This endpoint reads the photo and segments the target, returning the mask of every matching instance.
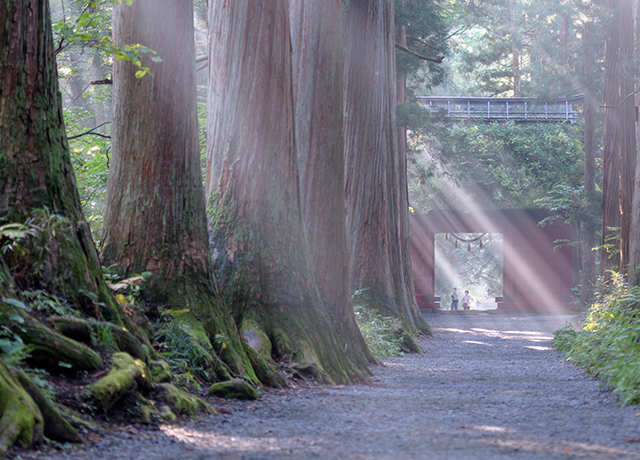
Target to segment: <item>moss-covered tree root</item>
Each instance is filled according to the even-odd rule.
[[[0,362],[0,458],[3,458],[7,450],[16,442],[24,447],[28,447],[35,443],[39,442],[43,439],[44,425],[43,418],[39,408],[31,397],[15,379],[10,369]]]
[[[233,379],[229,381],[217,383],[211,386],[208,391],[208,395],[231,399],[250,400],[254,400],[258,399],[258,393],[256,389],[252,387],[249,383],[242,379]]]
[[[195,418],[198,412],[203,411],[216,416],[218,412],[202,399],[178,389],[174,385],[167,383],[155,384],[154,386],[161,394],[167,403],[172,407],[174,411],[180,414],[185,414]]]
[[[122,397],[135,391],[140,387],[149,387],[150,383],[146,380],[145,367],[144,363],[140,360],[136,360],[126,353],[119,352],[113,355],[111,368],[106,376],[100,379],[87,387],[89,399],[93,402],[98,409],[106,415]]]
[[[30,360],[35,362],[38,366],[54,372],[60,373],[64,372],[93,371],[100,367],[102,360],[100,355],[82,343],[72,340],[33,320],[29,319],[25,325],[14,328],[14,332],[26,343],[33,347]]]
[[[51,327],[62,335],[71,339],[77,341],[90,345],[112,347],[119,351],[128,353],[133,357],[148,362],[149,357],[142,345],[141,340],[126,329],[118,325],[106,322],[88,322],[83,320],[71,318],[55,316],[49,318],[48,322]],[[96,338],[98,343],[93,343],[92,337]]]
[[[69,442],[78,443],[82,441],[78,433],[65,418],[64,419],[56,407],[41,391],[37,385],[33,383],[29,377],[19,370],[13,369],[12,371],[13,375],[20,384],[31,397],[40,410],[43,418],[44,426],[44,434],[49,438],[61,442]]]

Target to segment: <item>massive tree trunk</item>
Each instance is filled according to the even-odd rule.
[[[619,25],[620,43],[620,85],[619,96],[621,105],[619,109],[621,126],[620,143],[620,199],[621,221],[621,236],[620,247],[621,259],[620,272],[627,274],[629,266],[630,243],[633,195],[636,165],[636,121],[634,90],[635,85],[634,64],[634,23],[632,1],[620,1]]]
[[[295,135],[303,216],[313,262],[315,277],[321,297],[350,359],[364,372],[369,362],[375,361],[367,347],[355,321],[348,281],[348,256],[346,231],[344,187],[343,86],[344,59],[342,33],[342,0],[291,0],[290,7],[295,115]]]
[[[104,281],[89,228],[83,215],[71,163],[63,119],[48,0],[7,0],[0,9],[0,218],[4,222],[25,223],[28,219],[34,242],[21,241],[22,251],[10,251],[0,254],[0,310],[4,311],[2,327],[6,331],[11,325],[11,313],[17,313],[5,298],[20,299],[20,291],[33,289],[46,290],[69,299],[75,299],[81,307],[92,303],[90,312],[114,321],[120,321],[119,310]],[[0,363],[0,458],[16,442],[26,445],[42,440],[43,432],[52,437],[47,431],[48,409],[44,414],[40,402],[46,404],[36,387]],[[28,326],[16,327],[17,334],[27,333]],[[5,257],[11,260],[11,267],[5,266]]]
[[[103,304],[92,304],[97,315],[119,322],[118,309],[103,279],[97,253],[82,211],[70,158],[63,120],[61,98],[58,88],[58,77],[54,54],[48,0],[10,0],[0,10],[0,148],[0,217],[9,222],[23,222],[37,211],[44,241],[39,242],[41,256],[35,253],[25,254],[22,261],[25,271],[18,274],[16,281],[24,288],[46,286],[55,293],[87,303],[86,293],[96,293]],[[60,223],[54,232],[50,224],[58,219],[47,214],[57,215],[69,220]]]
[[[584,114],[584,145],[585,159],[584,190],[587,213],[585,220],[581,224],[582,238],[582,255],[581,300],[581,304],[584,308],[591,300],[595,288],[596,274],[595,253],[593,249],[596,245],[595,239],[596,229],[596,217],[593,212],[596,208],[595,185],[595,132],[596,128],[595,115],[595,103],[593,83],[594,77],[594,47],[592,41],[593,18],[589,18],[584,27],[583,37],[584,47],[584,73],[585,91]]]
[[[620,106],[620,73],[622,66],[620,62],[619,13],[620,0],[606,0],[607,10],[610,14],[605,33],[605,56],[604,127],[603,166],[602,240],[604,245],[612,245],[612,250],[603,249],[601,266],[602,274],[606,277],[607,271],[613,268],[620,270],[620,253],[617,254],[619,230],[621,220],[620,211],[620,174],[619,157],[622,120]]]
[[[195,52],[192,3],[173,0],[137,0],[132,6],[116,5],[113,15],[114,43],[139,43],[155,50],[163,62],[145,62],[152,74],[136,79],[136,68],[129,62],[115,61],[114,66],[114,118],[112,132],[112,163],[107,186],[107,201],[104,224],[102,260],[106,265],[116,264],[123,276],[149,271],[153,276],[144,292],[154,304],[179,306],[190,311],[184,321],[192,324],[202,320],[209,340],[198,337],[207,349],[217,336],[225,336],[231,346],[225,349],[222,358],[232,373],[265,380],[255,375],[244,341],[214,293],[199,153],[195,75]],[[210,353],[211,363],[219,367],[217,355]],[[215,378],[222,379],[229,374],[224,372]]]
[[[118,44],[140,43],[155,50],[162,59],[160,63],[148,62],[151,75],[136,79],[136,68],[129,62],[115,60],[113,74],[114,120],[112,130],[112,159],[106,194],[102,258],[106,264],[118,263],[123,275],[148,271],[175,283],[191,275],[198,279],[208,279],[206,217],[204,213],[204,198],[198,154],[196,91],[194,76],[195,48],[192,31],[192,7],[178,4],[175,0],[139,0],[131,6],[119,5],[114,8],[113,21],[114,42]]]
[[[394,16],[393,2],[379,0],[358,0],[350,2],[345,20],[346,55],[345,145],[346,159],[347,234],[349,239],[350,271],[350,285],[353,292],[361,292],[360,300],[386,315],[401,318],[407,331],[412,336],[420,330],[428,331],[428,326],[418,313],[412,283],[406,278],[411,264],[407,249],[408,208],[405,173],[397,146],[395,73]]]
[[[258,324],[273,345],[272,354],[276,359],[288,359],[302,364],[307,361],[315,362],[329,381],[348,382],[364,375],[347,357],[321,300],[315,283],[310,252],[304,229],[294,137],[293,98],[288,0],[276,0],[265,2],[238,0],[234,2],[214,2],[210,8],[208,132],[207,196],[211,222],[214,257],[221,287],[233,303],[235,321]]]
[[[632,206],[632,216],[630,240],[629,268],[628,275],[629,284],[633,286],[640,286],[640,181],[640,121],[636,115],[636,165]],[[634,15],[635,20],[634,29],[634,44],[636,57],[640,55],[640,5],[636,2],[633,3],[635,8]],[[637,62],[634,67],[636,92],[640,87],[640,67]],[[640,110],[640,94],[636,93],[635,98],[636,111]]]
[[[605,244],[614,243],[615,250],[619,250],[618,254],[608,254],[603,265],[604,270],[615,268],[622,273],[626,273],[629,261],[631,221],[636,152],[635,133],[635,101],[633,96],[634,84],[631,70],[633,62],[633,18],[631,2],[618,0],[607,0],[606,5],[610,16],[607,23],[605,41],[605,128],[603,162],[603,239]],[[611,227],[620,227],[619,242],[610,240],[612,236],[617,236]]]

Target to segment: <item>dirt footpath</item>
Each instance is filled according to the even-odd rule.
[[[640,407],[618,407],[608,392],[599,389],[598,383],[567,362],[551,347],[552,332],[573,318],[566,316],[524,316],[461,312],[457,314],[434,314],[426,316],[434,330],[434,337],[420,341],[427,353],[383,360],[386,365],[373,368],[375,377],[373,386],[320,387],[266,392],[258,402],[230,402],[211,398],[212,405],[229,413],[204,418],[194,423],[118,429],[108,436],[95,436],[88,448],[46,448],[39,453],[21,454],[22,458],[186,460],[223,459],[416,459],[640,459]]]

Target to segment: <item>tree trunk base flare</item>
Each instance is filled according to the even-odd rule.
[[[131,356],[126,353],[119,352],[112,355],[112,365],[108,374],[94,383],[86,387],[90,395],[90,399],[98,409],[107,414],[122,397],[135,391],[140,387],[149,387],[150,383],[146,381],[145,366],[143,362],[139,360],[134,360]]]
[[[16,442],[25,448],[42,441],[44,429],[43,417],[40,410],[31,397],[16,380],[9,369],[0,361],[0,458],[3,458],[9,448],[13,446]]]
[[[25,325],[14,328],[14,332],[27,344],[31,345],[33,349],[28,360],[35,363],[37,367],[42,367],[54,373],[61,373],[85,371],[94,371],[102,365],[102,357],[87,346],[63,336],[30,318]]]
[[[251,244],[240,241],[241,236],[223,236],[230,233],[219,231],[212,238],[212,248],[217,257],[214,264],[225,296],[225,302],[233,307],[232,316],[237,324],[250,324],[254,334],[268,338],[271,348],[271,358],[277,362],[282,359],[297,363],[312,362],[317,364],[322,371],[325,384],[366,382],[370,380],[367,372],[358,368],[347,356],[344,351],[345,344],[341,344],[315,290],[309,272],[304,269],[295,271],[284,267],[274,270],[280,263],[260,257],[260,253],[270,252],[265,250],[250,251]],[[237,226],[243,228],[256,226],[246,222]],[[237,247],[228,247],[227,243],[236,241]],[[264,246],[258,242],[254,248]],[[301,268],[306,265],[300,262]],[[243,340],[248,348],[247,341]]]
[[[212,415],[217,415],[217,411],[202,399],[178,389],[174,385],[167,383],[155,384],[154,389],[161,391],[166,402],[172,407],[174,411],[181,414],[185,414],[192,417],[196,416],[198,412],[203,411]]]
[[[9,219],[22,217],[20,223],[26,222],[25,227],[29,228],[30,233],[21,243],[25,251],[9,253],[9,266],[13,267],[13,274],[16,284],[23,290],[35,287],[46,286],[49,291],[66,298],[73,299],[87,316],[119,324],[123,321],[121,308],[115,300],[104,279],[88,224],[83,220],[71,223],[68,218],[44,210],[33,209],[27,219],[23,216],[8,216]]]
[[[200,355],[207,358],[202,363],[214,376],[212,382],[229,380],[235,376],[246,378],[255,384],[262,384],[278,388],[286,386],[286,382],[281,378],[269,356],[265,356],[254,352],[240,332],[232,316],[218,294],[207,284],[202,284],[202,275],[195,275],[188,282],[165,280],[164,287],[155,289],[160,281],[159,277],[146,284],[143,291],[146,301],[154,305],[173,305],[174,316],[171,327],[175,332],[182,331],[187,335],[187,340],[200,350]]]

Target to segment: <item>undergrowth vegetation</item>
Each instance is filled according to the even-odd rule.
[[[208,371],[211,367],[210,356],[184,329],[179,327],[167,313],[167,319],[162,318],[154,326],[154,340],[158,345],[159,353],[168,363],[172,371],[175,384],[182,389],[202,391],[202,384],[209,382],[212,377]]]
[[[640,404],[640,287],[629,287],[619,275],[614,275],[605,292],[590,309],[582,330],[578,331],[567,328],[555,332],[554,345],[567,359],[582,368],[590,375],[599,377],[604,385],[610,387],[622,405],[633,404]]]
[[[377,312],[364,306],[355,306],[354,311],[357,324],[371,352],[377,359],[392,356],[399,356],[403,354],[403,350],[402,346],[406,332],[404,331],[400,320],[392,317],[384,317]]]

